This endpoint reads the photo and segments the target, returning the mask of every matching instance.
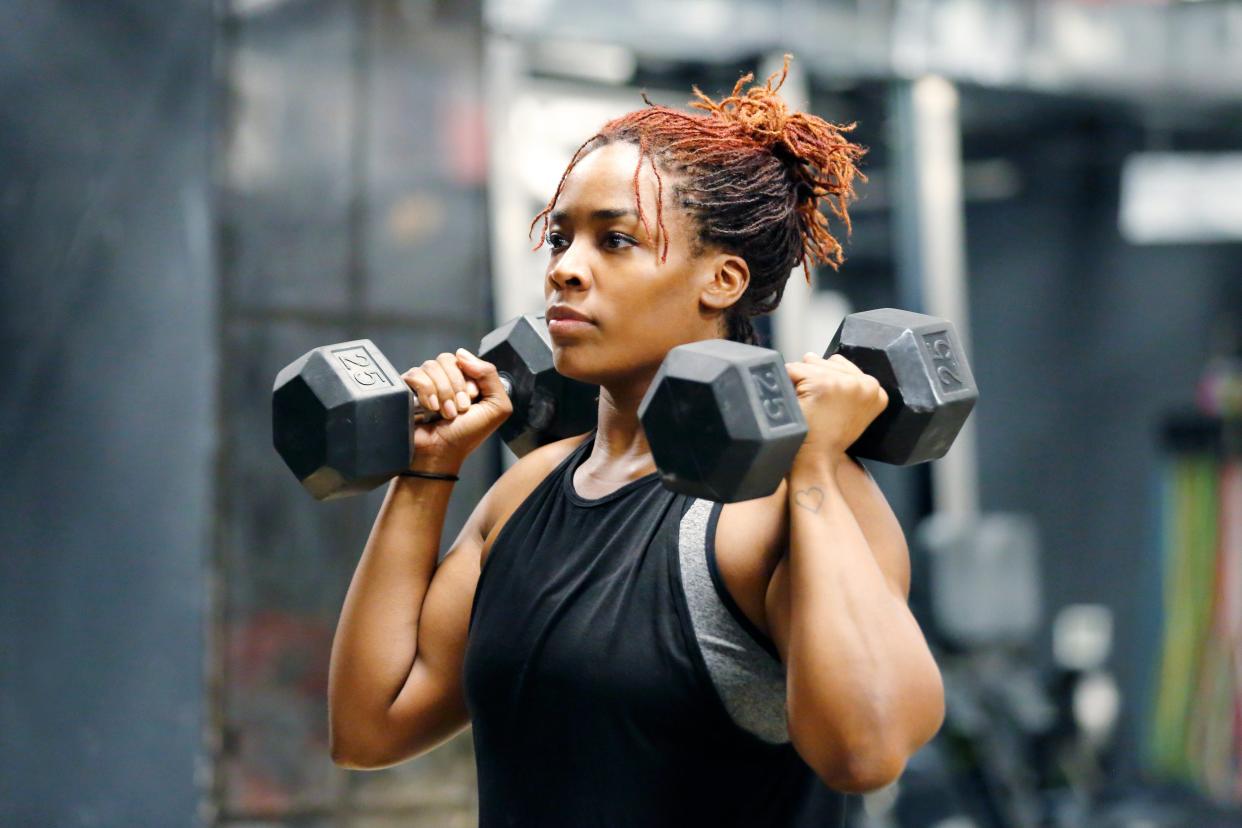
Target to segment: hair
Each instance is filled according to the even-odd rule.
[[[755,345],[752,317],[769,313],[778,306],[793,267],[801,264],[810,283],[809,267],[820,262],[837,269],[844,260],[842,247],[831,231],[821,204],[850,232],[848,201],[854,198],[853,179],[866,180],[856,167],[866,149],[844,137],[856,124],[837,125],[803,112],[791,112],[777,93],[787,77],[791,56],[786,54],[782,69],[743,92],[753,73],[739,78],[731,94],[715,102],[695,86],[690,106],[707,114],[690,113],[654,104],[643,95],[648,106],[615,119],[577,148],[546,207],[532,220],[531,233],[542,219],[543,227],[537,249],[543,244],[550,218],[570,171],[590,152],[613,142],[632,142],[640,151],[632,182],[639,220],[650,235],[650,227],[639,198],[639,177],[644,161],[649,159],[657,182],[656,216],[661,262],[667,259],[669,241],[663,219],[664,173],[672,174],[672,196],[696,221],[699,237],[693,241],[695,255],[712,245],[742,257],[750,270],[750,281],[742,297],[725,312],[728,339]]]

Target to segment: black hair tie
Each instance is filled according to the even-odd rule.
[[[399,476],[408,477],[414,477],[438,480],[459,481],[459,476],[445,473],[423,472],[409,469],[398,472]]]

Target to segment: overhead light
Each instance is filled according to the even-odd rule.
[[[537,72],[618,85],[628,83],[634,75],[638,61],[630,49],[622,45],[575,40],[558,40],[541,40],[532,46],[530,54],[530,67]]]
[[[1242,240],[1242,200],[1237,196],[1242,190],[1242,152],[1204,153],[1144,152],[1130,155],[1124,162],[1121,177],[1119,224],[1123,236],[1132,243],[1214,242]]]
[[[286,4],[289,0],[231,0],[231,7],[234,14],[243,17],[261,15],[270,12],[278,7]]]

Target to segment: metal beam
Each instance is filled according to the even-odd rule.
[[[894,83],[891,101],[892,108],[895,202],[899,298],[903,307],[950,320],[957,329],[969,359],[971,344],[964,231],[964,210],[958,96],[955,86],[942,77],[931,76]],[[932,464],[933,498],[935,511],[969,515],[978,513],[978,476],[974,419],[968,420],[946,457]]]

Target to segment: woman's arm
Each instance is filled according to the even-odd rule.
[[[798,458],[788,478],[789,549],[772,577],[765,604],[772,637],[786,665],[789,732],[797,751],[829,786],[842,790],[866,792],[897,779],[910,755],[936,734],[944,715],[943,689],[938,669],[918,625],[906,603],[909,584],[909,559],[904,535],[886,499],[864,468],[844,455],[807,455]]]
[[[469,611],[478,577],[484,541],[507,488],[526,465],[518,463],[496,482],[475,508],[445,559],[437,565],[441,533],[452,487],[450,481],[398,476],[391,483],[350,584],[334,638],[329,671],[329,728],[332,758],[340,765],[358,768],[386,766],[434,747],[466,724],[467,716],[460,682]],[[444,353],[401,375],[425,409],[441,412],[441,420],[417,425],[412,431],[415,464],[419,471],[456,474],[469,454],[510,415],[513,407],[493,365],[460,348],[455,354]]]
[[[809,429],[788,476],[789,536],[785,572],[774,574],[765,603],[770,606],[770,625],[787,668],[787,702],[790,737],[800,754],[830,786],[846,790],[871,790],[897,779],[910,755],[933,736],[943,720],[944,704],[941,676],[919,627],[907,605],[909,566],[907,544],[889,505],[867,472],[845,453],[889,402],[878,381],[838,354],[826,359],[810,352],[800,362],[786,363]]]
[[[468,724],[462,678],[470,615],[481,567],[489,547],[512,514],[538,484],[583,438],[579,436],[546,444],[525,455],[502,474],[476,506],[446,556],[435,565],[449,486],[444,482],[405,477],[391,486],[350,586],[334,640],[329,681],[330,730],[334,762],[357,770],[386,767],[433,749]]]
[[[468,723],[460,685],[460,670],[468,612],[477,579],[489,498],[481,500],[443,562],[437,565],[440,537],[452,485],[445,481],[397,477],[390,485],[347,593],[333,643],[329,676],[329,727],[332,759],[339,765],[360,769],[386,766],[430,749]]]

